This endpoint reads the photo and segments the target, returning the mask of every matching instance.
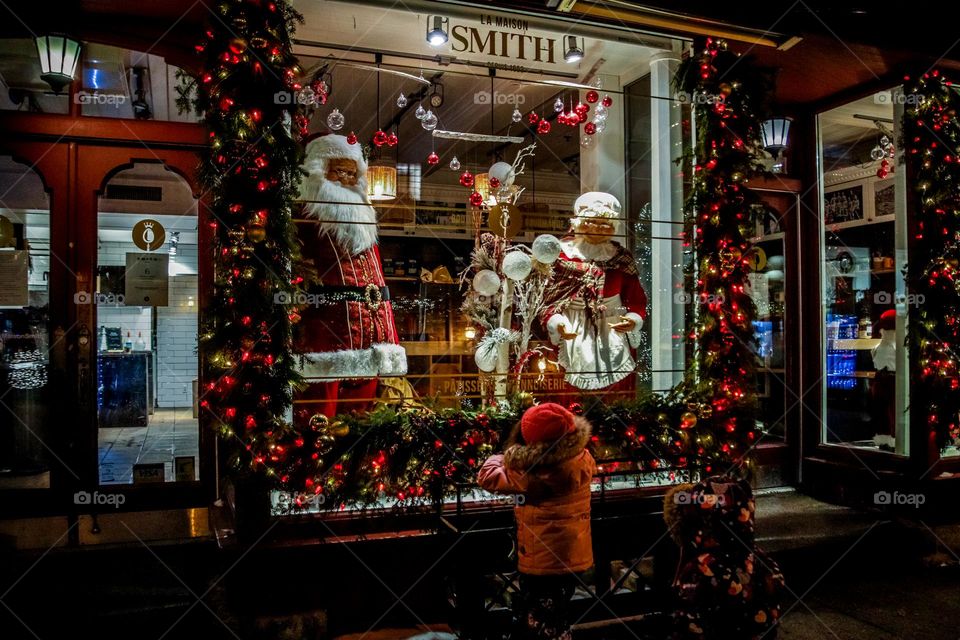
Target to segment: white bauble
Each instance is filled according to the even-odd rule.
[[[475,354],[475,361],[479,370],[486,373],[492,372],[497,369],[498,357],[498,353],[496,349],[490,349],[482,351],[478,350]]]
[[[773,256],[769,256],[767,260],[767,268],[771,270],[782,270],[784,267],[784,255],[775,255]]]
[[[485,269],[480,271],[474,276],[473,283],[473,288],[480,294],[486,296],[493,296],[499,291],[501,284],[500,277],[492,270]]]
[[[532,261],[529,255],[520,251],[511,251],[505,255],[503,262],[502,269],[505,276],[511,280],[516,281],[521,281],[527,278],[532,269]]]
[[[495,178],[500,181],[500,184],[502,188],[510,187],[514,182],[516,177],[513,168],[511,164],[501,161],[493,164],[488,171],[489,178]]]
[[[532,244],[532,252],[534,259],[543,264],[553,264],[558,258],[562,250],[561,243],[559,239],[552,235],[548,234],[544,234],[535,238]]]

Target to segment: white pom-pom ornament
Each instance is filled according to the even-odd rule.
[[[532,244],[532,252],[534,259],[543,264],[553,264],[558,258],[562,249],[560,240],[554,236],[549,234],[545,234],[537,237]]]
[[[498,360],[498,353],[494,350],[488,350],[482,352],[478,350],[475,354],[475,362],[479,370],[486,373],[492,372],[496,369]]]
[[[512,164],[500,161],[493,164],[488,171],[489,178],[495,178],[499,181],[502,188],[507,188],[513,185],[516,177]]]
[[[500,278],[494,271],[485,269],[480,271],[474,276],[473,283],[473,288],[480,294],[486,296],[490,296],[494,295],[499,291],[501,284]]]
[[[532,260],[528,254],[518,251],[512,251],[505,255],[503,262],[502,269],[505,276],[511,280],[516,281],[521,281],[527,278],[532,269]]]

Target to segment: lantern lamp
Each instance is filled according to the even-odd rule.
[[[437,15],[428,19],[426,39],[429,44],[434,47],[438,47],[444,44],[448,41],[448,35],[447,31],[449,27],[449,19]]]
[[[59,94],[64,87],[72,82],[80,56],[81,46],[79,42],[63,35],[45,35],[36,37],[35,41],[41,66],[41,79],[48,83],[55,93]]]
[[[584,55],[584,51],[576,36],[570,35],[565,37],[566,45],[564,56],[564,60],[568,63],[576,63],[583,59]]]
[[[396,197],[397,189],[397,171],[395,167],[379,164],[369,167],[367,172],[368,186],[368,196],[371,201],[382,201],[391,200]]]
[[[779,118],[772,118],[764,121],[761,127],[761,133],[763,148],[773,156],[774,161],[771,169],[773,173],[785,173],[785,161],[783,157],[783,152],[787,147],[789,143],[789,134],[792,118],[783,117]]]

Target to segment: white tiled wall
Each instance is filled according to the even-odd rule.
[[[169,307],[157,307],[157,379],[158,383],[157,398],[159,407],[192,407],[192,380],[198,376],[196,347],[197,343],[198,325],[196,301],[198,284],[197,275],[181,275],[170,278]],[[188,306],[191,296],[195,306]]]

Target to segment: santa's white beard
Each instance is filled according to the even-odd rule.
[[[356,186],[350,187],[321,177],[317,179],[307,178],[312,184],[303,184],[309,189],[303,189],[305,199],[320,201],[307,204],[306,208],[309,215],[320,220],[320,234],[327,234],[340,246],[351,255],[355,255],[368,249],[377,243],[376,212],[367,199],[367,184],[365,179],[360,179]]]

